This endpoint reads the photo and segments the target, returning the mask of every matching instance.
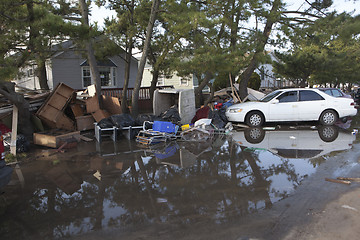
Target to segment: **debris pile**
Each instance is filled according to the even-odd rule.
[[[110,136],[113,141],[124,136],[129,139],[136,139],[138,143],[147,145],[177,139],[184,141],[205,141],[216,133],[226,133],[230,128],[225,115],[225,108],[233,103],[229,96],[216,96],[212,102],[195,111],[195,100],[193,90],[159,91],[156,96],[157,104],[154,103],[154,114],[141,114],[135,120],[130,114],[122,112],[120,100],[116,97],[101,95],[102,108],[99,101],[94,85],[90,86],[84,91],[76,91],[64,83],[60,83],[51,92],[41,95],[46,97],[33,116],[36,130],[33,136],[34,144],[60,149],[74,147],[77,141],[85,137],[81,135],[81,131],[93,130],[96,139],[99,143],[104,136]],[[163,110],[159,114],[159,108]],[[21,145],[25,148],[26,143]]]

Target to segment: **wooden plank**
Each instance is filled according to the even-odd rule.
[[[325,178],[326,181],[337,183],[345,184],[349,185],[352,183],[349,181],[335,179]]]
[[[337,177],[338,180],[352,181],[356,182],[360,182],[360,178],[345,177]]]
[[[78,140],[79,142],[80,136],[80,131],[71,132],[63,130],[59,131],[60,130],[56,130],[52,131],[38,133],[33,133],[33,138],[34,144],[39,145],[45,146],[53,148],[58,148],[60,147],[60,143],[64,141],[65,139],[74,138]]]

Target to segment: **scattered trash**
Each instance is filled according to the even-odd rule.
[[[205,128],[205,127],[210,125],[212,121],[212,119],[205,118],[197,120],[194,124],[194,127],[198,127]]]
[[[176,139],[179,126],[174,124],[170,122],[154,121],[154,123],[152,123],[152,129],[146,129],[146,124],[150,122],[144,122],[143,129],[144,130],[139,131],[138,135],[136,137],[136,142],[145,145],[150,145],[168,141]]]
[[[335,179],[325,178],[326,181],[337,183],[345,184],[349,185],[352,183],[350,181]]]
[[[101,181],[101,174],[98,170],[92,175],[100,181]]]
[[[343,205],[340,207],[352,210],[356,212],[358,212],[358,210],[356,208],[348,206],[349,205]]]
[[[211,138],[211,136],[210,132],[202,128],[192,128],[190,129],[185,131],[181,133],[181,139],[187,141],[191,141],[202,142],[206,141]]]

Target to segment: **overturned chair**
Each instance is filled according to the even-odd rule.
[[[158,144],[156,143],[164,142],[176,139],[179,126],[170,122],[156,121],[152,122],[146,121],[143,124],[143,130],[141,130],[138,134],[136,138],[136,142],[145,145]],[[147,124],[152,124],[152,129],[146,129]]]

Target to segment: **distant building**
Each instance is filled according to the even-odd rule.
[[[254,71],[260,76],[261,82],[260,88],[261,90],[274,89],[288,87],[292,85],[292,83],[283,79],[279,78],[276,77],[273,70],[273,66],[270,62],[265,64],[260,64],[258,68]],[[275,60],[275,62],[279,61],[272,52],[268,53],[273,63]]]
[[[86,59],[80,52],[76,45],[71,41],[67,41],[54,47],[54,52],[51,57],[46,60],[46,74],[49,88],[52,89],[62,82],[74,89],[84,89],[91,84],[91,73],[89,65]],[[111,56],[102,61],[97,62],[100,75],[102,88],[122,88],[124,83],[125,59],[125,52],[119,55]],[[27,65],[19,70],[18,76],[14,81],[18,86],[30,89],[40,89],[39,81],[35,73],[37,66],[35,62],[31,61],[27,63]],[[129,88],[135,87],[134,85],[138,69],[138,63],[136,58],[132,58],[131,61]]]
[[[183,77],[177,75],[175,71],[174,73],[173,73],[169,76],[164,75],[160,75],[158,78],[157,86],[172,86],[176,89],[193,89],[197,87],[198,87],[198,81],[196,77],[192,74],[188,76]],[[150,87],[153,76],[152,73],[153,67],[148,63],[147,65],[146,63],[144,70],[142,83],[141,87]]]

